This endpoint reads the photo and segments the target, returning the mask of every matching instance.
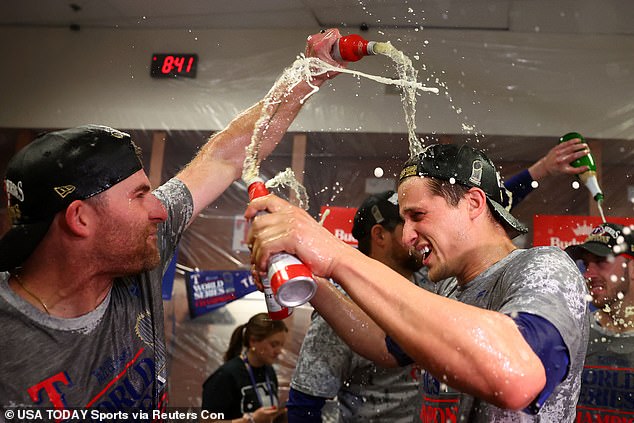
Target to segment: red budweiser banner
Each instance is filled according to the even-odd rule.
[[[583,243],[586,238],[590,233],[592,229],[602,223],[602,219],[598,216],[551,215],[535,215],[533,222],[533,246],[556,246],[564,249],[571,245],[577,245]],[[618,217],[609,217],[605,219],[609,222],[625,225],[634,225],[634,218]]]
[[[356,213],[357,208],[335,207],[330,207],[322,206],[321,208],[320,215],[323,216],[327,209],[330,212],[324,221],[323,226],[336,236],[338,238],[350,245],[357,246],[358,244],[357,240],[352,236],[351,232],[355,213]]]

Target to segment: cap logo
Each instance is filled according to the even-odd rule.
[[[481,186],[482,174],[483,169],[482,162],[479,160],[474,160],[472,164],[472,170],[470,178],[469,176],[469,181],[477,186]]]
[[[94,125],[94,127],[96,127],[108,133],[115,138],[122,139],[124,139],[126,136],[129,137],[129,134],[123,132],[113,128],[107,126],[101,125]]]
[[[371,212],[376,222],[376,223],[380,223],[384,221],[385,220],[380,211],[377,205],[373,205],[371,209]]]
[[[595,228],[594,228],[590,236],[594,236],[597,238],[601,238],[601,235],[603,235],[603,238],[608,239],[608,237],[610,237],[616,239],[620,236],[620,231],[616,230],[609,226],[599,226]]]
[[[22,216],[20,208],[18,204],[11,206],[8,209],[8,214],[12,224],[16,224],[20,221]]]
[[[24,194],[22,188],[22,181],[18,181],[17,184],[7,179],[5,179],[5,184],[6,192],[14,197],[18,200],[23,202],[24,200]]]
[[[125,136],[126,134],[120,131],[113,129],[110,132],[112,136],[116,138],[121,139],[125,138]]]
[[[508,200],[507,204],[504,208],[510,213],[510,212],[512,208],[514,199],[512,191],[508,190],[505,190],[506,195],[507,193]]]
[[[402,169],[401,174],[400,172],[399,180],[405,179],[405,178],[417,175],[417,166],[415,165],[411,165]]]
[[[76,190],[76,187],[72,185],[65,185],[67,186],[54,187],[55,192],[62,198],[64,198]]]
[[[608,245],[610,242],[611,237],[602,235],[590,235],[586,240],[586,242],[597,242]]]

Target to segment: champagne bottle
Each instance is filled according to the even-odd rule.
[[[586,155],[571,162],[570,165],[577,168],[583,166],[588,166],[588,170],[576,176],[584,183],[592,195],[595,201],[599,202],[604,200],[604,196],[599,184],[596,175],[596,163],[590,151]],[[585,143],[585,138],[580,134],[573,131],[562,136],[559,141],[561,143],[576,138],[580,139],[581,141]]]
[[[332,52],[331,54],[334,59],[339,62],[352,62],[357,61],[368,55],[373,55],[377,54],[375,47],[377,43],[373,41],[368,41],[356,33],[339,38],[333,46]]]

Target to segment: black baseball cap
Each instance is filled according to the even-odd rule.
[[[360,240],[369,236],[372,227],[377,224],[381,224],[385,225],[402,223],[402,220],[399,214],[398,199],[398,195],[394,190],[389,190],[378,194],[374,194],[367,197],[357,211],[354,218],[352,232],[355,239]]]
[[[510,195],[503,184],[501,177],[492,161],[481,151],[466,145],[442,144],[434,144],[427,147],[417,156],[407,161],[400,174],[400,181],[411,176],[428,176],[469,187],[476,187],[482,189],[486,195],[489,204],[494,215],[504,227],[508,235],[513,238],[528,231],[527,227],[517,220],[510,212],[510,204],[509,199]]]
[[[583,244],[569,246],[564,250],[575,260],[581,258],[584,252],[588,252],[599,257],[626,255],[634,259],[634,235],[631,228],[619,224],[611,223],[604,223],[594,228]]]
[[[21,265],[30,255],[46,234],[55,215],[74,201],[86,199],[104,191],[143,168],[138,151],[129,134],[102,125],[86,125],[74,128],[46,133],[40,136],[18,152],[8,163],[4,184],[8,200],[8,209],[12,227],[0,240],[0,271],[9,271]]]

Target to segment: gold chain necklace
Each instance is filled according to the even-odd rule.
[[[21,278],[18,273],[13,274],[13,275],[22,289],[39,303],[47,314],[50,315],[49,309],[48,308],[44,302],[37,296],[30,291],[30,290],[26,288]]]

